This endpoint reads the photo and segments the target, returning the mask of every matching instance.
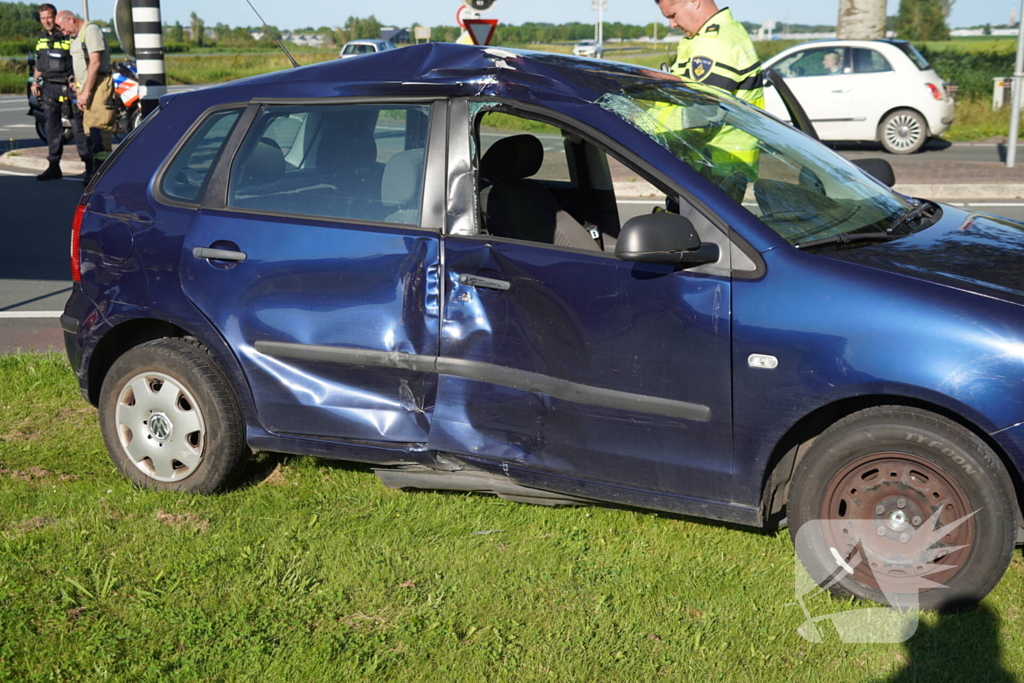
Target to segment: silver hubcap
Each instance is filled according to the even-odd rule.
[[[118,398],[115,417],[120,443],[132,463],[148,477],[161,482],[177,481],[191,475],[201,462],[205,443],[206,428],[202,413],[192,394],[178,381],[164,373],[146,372],[132,377],[123,388]]]
[[[908,114],[901,114],[890,119],[885,128],[884,133],[887,144],[893,149],[904,150],[909,149],[916,145],[923,135],[923,129],[915,117]]]

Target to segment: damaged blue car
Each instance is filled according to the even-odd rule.
[[[905,196],[796,129],[723,93],[643,68],[560,55],[429,43],[167,96],[94,178],[75,213],[71,248],[74,289],[60,323],[84,397],[97,408],[104,440],[119,471],[138,486],[205,493],[229,488],[254,450],[369,462],[387,487],[486,491],[513,500],[549,504],[605,502],[762,527],[787,522],[810,574],[836,593],[884,602],[902,594],[929,608],[980,600],[998,583],[1021,536],[1020,486],[1024,447],[1024,225]]]

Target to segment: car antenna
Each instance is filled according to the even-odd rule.
[[[257,15],[257,16],[263,24],[264,28],[272,35],[277,43],[289,60],[294,68],[300,68],[298,63],[284,46],[281,40],[270,28],[263,19],[250,0],[246,0],[249,5]]]

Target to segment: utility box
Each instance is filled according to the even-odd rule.
[[[993,94],[992,107],[993,111],[997,111],[1010,102],[1010,97],[1012,86],[1012,78],[1005,77],[995,77],[993,80]]]

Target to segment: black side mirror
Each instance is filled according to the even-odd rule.
[[[895,177],[894,172],[890,164],[887,160],[880,158],[871,158],[867,159],[857,159],[851,160],[853,164],[857,166],[870,175],[889,187],[893,187],[895,183]]]
[[[628,220],[622,228],[616,244],[616,255],[620,260],[650,263],[683,264],[690,266],[700,265],[717,261],[719,257],[718,245],[712,244],[702,245],[699,237],[690,220],[677,214],[666,212],[660,212],[638,216]]]

